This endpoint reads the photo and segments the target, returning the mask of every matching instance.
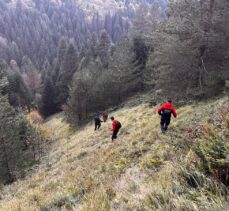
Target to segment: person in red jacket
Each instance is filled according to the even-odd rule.
[[[172,113],[173,115],[176,119],[177,115],[175,108],[172,106],[172,102],[171,100],[167,100],[169,101],[163,105],[158,109],[158,113],[161,117],[161,123],[160,121],[161,129],[162,133],[165,133],[167,131],[168,127],[168,126],[170,123]]]
[[[112,124],[112,131],[113,131],[111,139],[112,139],[113,142],[115,138],[116,139],[117,139],[117,135],[121,127],[122,127],[120,122],[114,119],[113,115],[111,118]]]

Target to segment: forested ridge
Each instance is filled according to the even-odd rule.
[[[145,11],[149,11],[153,8],[153,1],[130,1],[108,2],[104,4],[95,1],[96,8],[91,11],[85,3],[74,1],[45,1],[41,0],[27,1],[20,0],[14,1],[6,1],[0,0],[0,39],[1,79],[2,83],[1,98],[2,107],[1,113],[2,117],[1,136],[3,143],[2,148],[2,171],[1,180],[5,183],[10,183],[16,179],[24,176],[24,171],[33,164],[39,161],[42,149],[41,138],[37,129],[32,126],[26,115],[31,112],[31,117],[38,116],[38,122],[43,122],[37,111],[45,118],[50,115],[64,110],[69,121],[78,126],[85,123],[96,109],[102,110],[119,103],[126,97],[139,90],[142,83],[137,80],[130,90],[125,90],[126,96],[120,91],[118,97],[114,96],[106,91],[114,89],[109,85],[120,75],[114,74],[112,81],[108,81],[112,72],[109,68],[112,59],[112,66],[116,68],[116,60],[112,58],[113,54],[123,60],[121,64],[127,67],[129,63],[125,63],[125,57],[132,48],[128,36],[129,30],[135,25],[140,27],[141,23],[135,23],[135,16]],[[123,43],[125,47],[119,56],[116,50],[116,45],[121,47]],[[79,93],[82,97],[87,95],[87,99],[78,100],[74,102],[73,100]],[[163,18],[166,4],[162,1],[162,10],[159,16]],[[122,83],[128,78],[131,71],[130,65],[129,72],[123,75]],[[76,84],[73,80],[75,73],[80,73],[79,79]],[[73,84],[86,89],[87,94],[82,90],[72,87]],[[84,81],[81,80],[83,69],[86,77]],[[134,57],[129,57],[128,62],[135,62]],[[102,9],[98,6],[105,6],[111,10]],[[91,90],[98,91],[97,98]],[[129,81],[137,79],[138,74]],[[13,160],[19,156],[18,163]],[[152,18],[150,11],[147,15]],[[99,82],[101,75],[104,79]],[[11,132],[14,127],[14,136]],[[11,156],[14,150],[15,156]],[[71,99],[68,95],[72,93]],[[90,102],[92,107],[88,106]],[[101,102],[105,102],[102,106]]]
[[[122,36],[128,32],[132,21],[141,2],[135,1],[125,2],[124,6],[119,8],[119,2],[108,1],[108,3],[99,3],[99,1],[91,2],[84,1],[84,3],[72,0],[64,1],[49,1],[35,0],[25,1],[21,0],[15,1],[4,1],[2,0],[0,4],[0,9],[1,13],[0,18],[1,31],[0,29],[1,47],[0,56],[10,63],[11,60],[15,60],[20,68],[29,58],[39,71],[43,70],[49,63],[52,63],[57,54],[57,50],[60,39],[64,37],[67,40],[72,39],[78,51],[81,51],[88,46],[92,33],[95,33],[98,37],[104,29],[108,33],[114,43],[118,41]],[[98,8],[88,14],[88,7],[91,5],[107,5],[110,11]],[[162,3],[164,12],[166,3]],[[147,6],[151,5],[153,1],[149,2]],[[116,7],[112,8],[113,3]]]
[[[52,62],[56,54],[59,41],[63,36],[66,39],[72,39],[79,51],[83,48],[87,46],[90,36],[94,31],[98,36],[103,29],[108,31],[114,42],[115,42],[120,38],[122,34],[127,32],[129,26],[128,15],[118,11],[113,14],[106,14],[106,19],[97,12],[93,12],[95,13],[88,17],[75,1],[66,1],[65,3],[59,4],[49,1],[32,1],[30,6],[26,5],[23,1],[17,1],[15,6],[11,6],[11,4],[7,4],[3,0],[0,7],[1,13],[0,18],[1,32],[1,57],[5,59],[8,62],[13,59],[20,66],[27,62],[26,59],[30,59],[40,72],[47,64]]]
[[[46,162],[54,141],[71,139],[71,143],[75,144],[75,134],[80,135],[79,147],[86,138],[86,144],[94,153],[95,147],[87,140],[94,140],[95,135],[86,136],[82,128],[90,128],[90,122],[96,114],[118,110],[118,114],[123,115],[123,121],[131,127],[135,127],[129,120],[137,123],[137,134],[133,135],[125,126],[122,133],[130,150],[134,149],[134,155],[127,155],[117,148],[111,152],[116,157],[120,153],[124,155],[124,160],[117,160],[118,164],[111,161],[108,173],[115,172],[114,166],[126,166],[117,170],[117,177],[131,163],[141,163],[147,169],[150,164],[156,172],[164,162],[173,158],[174,154],[158,155],[149,161],[144,156],[145,161],[139,160],[149,149],[147,142],[151,147],[151,135],[157,142],[170,141],[169,137],[165,139],[154,130],[150,132],[148,120],[143,120],[148,115],[152,115],[147,106],[156,106],[168,99],[172,99],[176,106],[180,106],[181,118],[170,135],[175,139],[173,151],[180,166],[182,158],[187,152],[197,160],[198,168],[194,176],[186,165],[185,173],[181,170],[176,173],[189,183],[190,187],[194,189],[202,183],[201,191],[206,191],[210,194],[215,207],[226,207],[225,202],[221,197],[227,195],[228,187],[228,121],[228,101],[227,97],[229,89],[229,0],[125,0],[107,1],[93,0],[83,1],[69,0],[65,1],[57,0],[0,0],[0,140],[0,183],[7,185],[32,174],[41,165],[55,165]],[[169,193],[162,200],[160,195],[149,196],[144,202],[151,204],[146,209],[167,209]],[[65,197],[67,202],[73,197],[74,203],[82,202],[82,196],[91,194],[89,188],[75,187],[73,195]],[[105,200],[106,211],[112,206],[106,204],[115,197],[105,181],[107,193],[94,201]],[[41,197],[35,206],[42,207],[39,201],[45,201],[47,209],[63,206],[54,202],[50,204]],[[55,121],[59,114],[61,118],[63,129],[52,131],[52,126],[57,129]],[[99,142],[102,136],[106,147],[108,135],[100,133],[96,137]],[[217,180],[214,193],[210,191],[210,182]],[[193,206],[192,201],[199,194],[204,197],[198,190],[190,199]],[[200,103],[210,102],[213,108],[208,107]],[[195,102],[199,112],[192,114],[191,109],[195,110]],[[142,138],[143,129],[149,135]],[[92,180],[92,187],[96,188],[96,181]],[[188,139],[189,143],[183,144],[182,140]],[[210,202],[204,201],[208,210]],[[78,159],[85,158],[80,152]],[[182,112],[190,115],[186,119]],[[141,149],[134,148],[140,143]],[[212,102],[217,99],[220,105]],[[107,171],[102,167],[101,174]],[[139,118],[134,118],[136,108],[136,113]],[[142,146],[141,140],[147,141]],[[142,110],[144,118],[140,119]],[[126,109],[124,114],[120,108]],[[211,152],[219,150],[219,154]],[[189,189],[185,185],[184,192]],[[185,107],[188,103],[192,107]],[[158,199],[159,206],[154,198]],[[211,144],[207,145],[209,139]]]

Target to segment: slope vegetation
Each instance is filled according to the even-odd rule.
[[[165,135],[161,134],[158,126],[159,118],[156,112],[156,108],[149,107],[148,103],[142,103],[135,105],[129,103],[113,113],[122,123],[123,127],[116,142],[111,144],[110,137],[110,122],[103,124],[101,130],[97,132],[93,132],[93,124],[89,124],[80,130],[75,132],[64,122],[61,115],[56,116],[43,125],[49,132],[52,138],[51,149],[35,172],[26,178],[11,185],[1,188],[0,210],[85,210],[89,211],[126,210],[221,210],[227,210],[228,206],[227,197],[228,172],[229,120],[229,100],[227,96],[218,100],[184,106],[178,109],[178,119],[172,121],[169,132]]]

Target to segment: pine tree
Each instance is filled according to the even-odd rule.
[[[51,69],[51,75],[50,73],[51,79],[52,81],[54,86],[56,87],[56,84],[58,80],[60,72],[60,66],[57,58],[53,61],[53,65],[47,68],[50,69]],[[43,82],[45,80],[44,78]],[[47,69],[46,70],[47,72]]]
[[[97,55],[98,48],[97,50],[98,47],[98,44],[97,37],[95,33],[93,33],[90,41],[91,53],[93,57],[96,57]]]
[[[197,97],[209,96],[217,94],[221,92],[224,86],[224,82],[229,76],[226,66],[228,65],[227,52],[229,47],[227,39],[229,31],[225,20],[229,18],[229,13],[226,11],[229,6],[229,2],[225,0],[215,1],[214,0],[188,1],[183,0],[181,1],[171,1],[168,10],[168,20],[162,24],[159,24],[155,34],[150,35],[154,43],[154,52],[153,61],[151,65],[159,71],[159,76],[157,86],[160,90],[161,88],[169,92],[175,92],[177,96],[184,98],[188,96]]]
[[[129,96],[133,95],[133,93],[135,93],[140,90],[142,82],[138,74],[139,68],[135,63],[133,63],[134,57],[135,59],[135,54],[132,48],[133,48],[131,40],[127,37],[125,37],[122,41],[118,43],[112,57],[110,59],[109,64],[110,62],[109,69],[109,75],[103,81],[107,95],[106,99],[109,99],[112,95],[113,102],[110,102],[111,105],[120,103],[124,99]],[[108,77],[111,80],[107,80]]]
[[[138,63],[136,64],[142,66],[142,68],[144,68],[146,64],[148,57],[148,48],[145,43],[142,37],[138,36],[139,37],[134,37],[133,42],[133,50],[135,54],[135,58],[133,59]]]
[[[66,54],[67,46],[66,42],[64,38],[62,38],[59,43],[58,50],[57,60],[59,64],[59,65],[63,62],[65,54]]]
[[[24,80],[27,86],[31,92],[33,99],[35,99],[37,92],[38,94],[41,87],[41,76],[38,72],[38,70],[36,70],[35,66],[31,63],[29,64],[28,64],[26,68],[26,72],[23,75]]]
[[[56,85],[57,87],[57,95],[56,102],[60,109],[64,102],[65,104],[69,94],[69,85],[72,79],[72,78],[78,67],[78,56],[75,48],[73,44],[71,43],[70,43],[65,54],[63,62],[62,61],[59,77]]]
[[[7,97],[0,95],[0,125],[1,123],[0,132],[1,136],[0,137],[0,143],[1,143],[0,147],[1,153],[0,159],[2,162],[1,169],[1,179],[3,179],[6,183],[10,183],[14,181],[14,178],[13,173],[11,169],[10,162],[9,151],[9,143],[13,141],[12,138],[14,138],[15,129],[13,129],[14,125],[15,124],[11,124],[15,121],[10,122],[15,116],[13,110],[10,106],[8,102]],[[2,83],[1,86],[3,85]]]
[[[112,18],[110,13],[109,13],[105,15],[105,19],[104,24],[105,30],[106,30],[108,34],[112,34]]]
[[[9,90],[8,92],[10,105],[11,105],[14,107],[22,108],[26,108],[29,110],[30,110],[32,102],[32,96],[30,91],[26,85],[20,73],[18,72],[14,72],[10,74],[7,76],[9,83]]]
[[[41,114],[46,117],[55,113],[56,113],[57,109],[56,111],[55,96],[55,92],[54,87],[52,81],[48,75],[45,79],[44,86],[42,94],[42,96],[40,110]]]
[[[22,112],[20,115],[9,103],[8,99],[9,83],[5,74],[5,68],[1,61],[0,64],[0,126],[1,124],[0,131],[0,169],[1,167],[0,176],[0,181],[6,184],[13,182],[20,174],[23,170],[26,165],[32,160],[31,155],[29,151],[24,152],[23,150],[26,144],[27,134],[26,134],[28,130],[26,120]]]
[[[87,114],[87,110],[88,104],[87,99],[88,93],[87,84],[85,84],[89,82],[89,80],[85,81],[83,79],[81,76],[76,75],[74,78],[69,94],[69,96],[67,104],[65,111],[67,117],[70,122],[74,124],[79,126],[80,125],[85,121]]]
[[[109,35],[105,32],[106,31],[102,32],[99,42],[98,51],[98,53],[102,62],[105,68],[106,67],[108,66],[109,52],[111,45],[111,43]]]
[[[141,4],[140,5],[136,13],[135,20],[134,18],[133,25],[135,33],[142,34],[144,33],[149,26],[149,22],[148,18],[149,12],[149,7],[148,9],[147,5]]]
[[[93,113],[104,108],[106,104],[105,97],[103,90],[98,86],[98,81],[103,74],[103,67],[100,61],[94,59],[94,57],[89,54],[81,62],[79,69],[74,76],[73,80],[70,87],[69,97],[67,103],[65,110],[66,115],[68,120],[72,123],[76,125],[80,125],[88,120],[88,117]]]

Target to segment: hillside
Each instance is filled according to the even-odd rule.
[[[142,4],[147,5],[147,4],[151,5],[158,1],[150,0],[102,0],[86,0],[88,1],[82,0],[77,0],[77,2],[87,13],[88,14],[93,13],[96,11],[103,12],[101,13],[105,14],[109,12],[113,12],[119,10],[128,10],[129,7],[135,9],[137,9],[141,3]],[[162,7],[164,10],[167,4],[167,0],[161,0],[157,2],[159,2],[161,7]]]
[[[111,12],[120,9],[125,9],[125,7],[130,6],[135,6],[139,4],[152,4],[156,1],[152,0],[102,0],[74,0],[80,7],[89,13],[97,11],[99,12],[106,13],[110,11]],[[33,5],[34,2],[39,2],[39,0],[21,0],[21,2],[25,5],[29,7]],[[15,6],[18,0],[9,0],[8,3],[13,6]],[[57,0],[51,0],[49,1],[56,4],[60,4],[64,2],[65,1]],[[167,0],[160,0],[161,5],[165,6],[167,4]]]
[[[97,11],[112,11],[117,9],[123,5],[123,2],[107,0],[103,1],[97,0],[89,0],[85,1],[81,0],[75,0],[76,3],[83,9],[88,12],[92,12],[93,9]],[[21,0],[22,4],[28,7],[33,7],[34,2],[38,2],[40,1],[26,0]],[[16,0],[12,0],[8,2],[10,6],[15,7],[17,2],[19,2]],[[64,1],[55,0],[51,0],[50,2],[58,5],[63,3]]]
[[[155,111],[156,107],[151,107],[142,99],[135,100],[127,103],[121,108],[113,113],[124,125],[115,144],[110,142],[110,122],[103,124],[100,132],[94,132],[92,123],[75,132],[64,122],[61,115],[54,116],[43,125],[52,139],[49,153],[44,157],[42,162],[31,175],[8,186],[1,188],[0,210],[94,210],[175,210],[227,210],[229,204],[227,200],[226,189],[220,184],[219,179],[228,185],[228,178],[224,176],[228,171],[228,159],[228,154],[229,100],[227,96],[217,100],[188,105],[178,108],[178,118],[172,121],[169,132],[165,135],[161,134],[158,124],[159,118]],[[208,173],[206,165],[215,160],[215,167],[212,165]],[[214,158],[214,153],[222,152],[218,156]],[[223,172],[218,174],[221,167]],[[222,165],[216,165],[220,161]]]

